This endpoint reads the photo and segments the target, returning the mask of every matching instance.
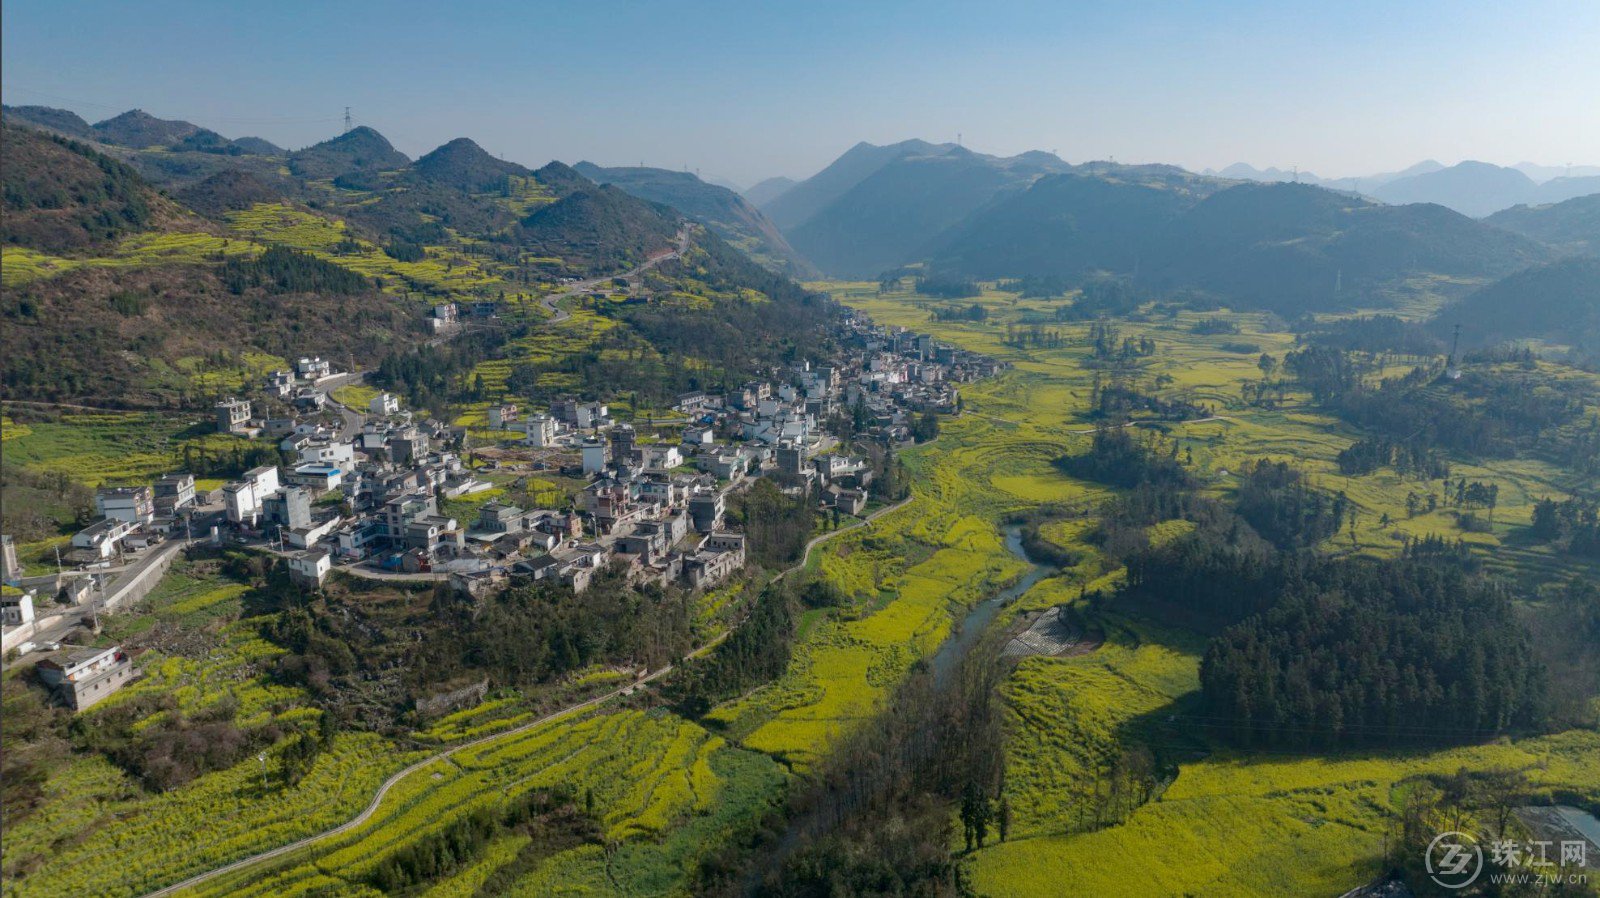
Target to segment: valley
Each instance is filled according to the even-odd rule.
[[[133,111],[93,125],[64,110],[6,106],[3,435],[6,589],[4,895],[168,896],[1329,895],[1388,881],[1430,895],[1418,865],[1433,831],[1447,827],[1527,840],[1551,807],[1600,810],[1600,301],[1591,195],[1468,214],[1247,173],[983,154],[949,143],[858,144],[812,178],[741,194],[666,168],[510,163],[459,137],[414,160],[368,126],[295,151]],[[172,556],[152,590],[112,613],[97,613],[113,574]],[[72,685],[98,664],[130,675],[102,696]]]

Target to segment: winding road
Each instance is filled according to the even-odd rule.
[[[438,761],[446,759],[463,750],[515,735],[598,706],[669,674],[676,666],[667,665],[627,685],[572,705],[511,729],[477,738],[438,752],[415,762],[387,778],[364,810],[347,822],[288,844],[241,859],[147,894],[143,898],[161,898],[194,887],[217,877],[236,872],[266,861],[283,856],[353,830],[370,820],[378,810],[385,796],[404,779]],[[880,509],[848,526],[818,536],[807,542],[800,561],[774,576],[773,583],[805,567],[814,549],[819,545],[841,535],[869,525],[882,516],[905,507],[915,499],[914,495]],[[712,650],[731,634],[731,628],[690,653],[686,659],[700,656]]]
[[[687,225],[680,229],[675,238],[675,248],[659,252],[651,256],[641,265],[621,274],[596,277],[572,283],[565,290],[543,297],[539,302],[552,314],[546,323],[555,324],[570,318],[570,313],[557,305],[558,301],[582,293],[588,292],[617,278],[632,278],[669,260],[679,258],[687,251],[693,228]]]

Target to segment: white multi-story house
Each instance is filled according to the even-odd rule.
[[[96,509],[99,514],[106,518],[137,524],[148,524],[153,518],[155,509],[153,492],[149,486],[103,488],[98,490],[95,497]]]

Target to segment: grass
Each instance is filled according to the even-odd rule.
[[[65,413],[53,420],[29,421],[26,432],[5,441],[7,462],[36,470],[64,473],[73,480],[91,486],[112,483],[148,483],[166,471],[175,470],[182,441],[199,436],[193,417],[158,413],[131,412]]]

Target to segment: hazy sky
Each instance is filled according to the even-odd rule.
[[[1329,178],[1399,168],[1421,160],[1600,164],[1600,2],[1114,2],[721,2],[294,2],[96,2],[5,0],[0,88],[6,103],[64,106],[94,122],[136,105],[158,116],[191,120],[229,136],[256,135],[293,148],[335,135],[345,106],[413,157],[463,134],[509,159],[535,166],[552,158],[693,168],[745,184],[772,175],[808,176],[858,140],[962,139],[968,147],[997,154],[1052,148],[1068,161],[1172,162],[1196,169],[1239,161],[1301,168]]]

